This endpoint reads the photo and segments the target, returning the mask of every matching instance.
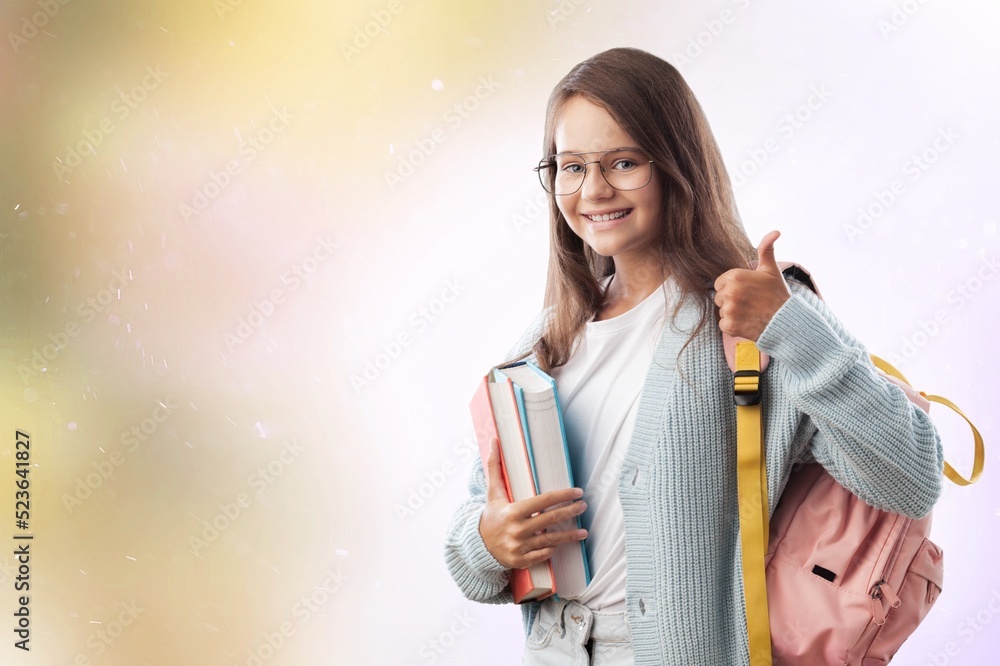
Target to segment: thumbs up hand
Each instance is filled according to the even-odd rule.
[[[722,274],[715,282],[716,295],[714,300],[719,309],[719,329],[730,335],[756,341],[777,311],[792,296],[775,259],[774,244],[781,233],[777,231],[771,231],[762,240],[758,248],[758,263],[755,270],[732,269]]]

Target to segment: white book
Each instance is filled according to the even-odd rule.
[[[512,380],[533,472],[537,493],[542,493],[574,487],[569,451],[555,380],[529,360],[497,370]],[[590,583],[591,577],[584,540],[560,543],[551,559],[556,580],[556,593],[560,598],[571,599],[579,597]],[[576,530],[581,528],[579,515],[553,525],[548,531]]]

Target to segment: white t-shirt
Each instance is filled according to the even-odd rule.
[[[584,334],[579,338],[568,362],[550,373],[556,382],[562,409],[576,487],[583,488],[587,509],[581,517],[582,526],[589,531],[585,543],[593,580],[578,601],[594,610],[625,611],[626,568],[623,513],[618,493],[618,479],[632,434],[642,388],[662,330],[660,325],[678,300],[674,282],[668,278],[665,289],[656,289],[644,301],[625,313],[607,320],[587,322]],[[610,276],[602,280],[605,287],[611,280]]]

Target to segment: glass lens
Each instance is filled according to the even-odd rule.
[[[607,153],[602,157],[601,162],[602,171],[607,182],[617,190],[634,190],[645,186],[650,181],[651,167],[648,158],[638,151],[632,150],[620,150]]]
[[[554,183],[555,187],[555,194],[560,195],[573,193],[579,188],[583,181],[586,170],[585,161],[581,156],[571,155],[558,155],[553,159],[555,175]]]
[[[538,166],[536,168],[541,185],[547,192],[554,193],[552,182],[555,169],[555,164],[553,158],[547,158],[540,161]]]
[[[638,150],[625,149],[606,152],[600,158],[600,165],[602,174],[607,183],[617,190],[630,190],[643,188],[651,179],[651,166],[647,157]],[[589,162],[579,155],[557,155],[540,162],[539,177],[544,188],[558,195],[566,195],[574,193],[579,190],[584,180]]]

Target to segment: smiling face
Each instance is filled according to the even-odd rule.
[[[623,261],[639,264],[655,254],[660,222],[661,188],[654,168],[649,184],[639,189],[626,191],[616,190],[601,176],[599,164],[590,164],[582,186],[576,193],[556,197],[557,204],[571,229],[597,254],[614,258],[619,267]],[[557,153],[594,153],[582,155],[584,162],[600,159],[599,151],[625,147],[637,147],[635,142],[620,126],[604,108],[578,94],[565,101],[557,116],[554,135]]]

